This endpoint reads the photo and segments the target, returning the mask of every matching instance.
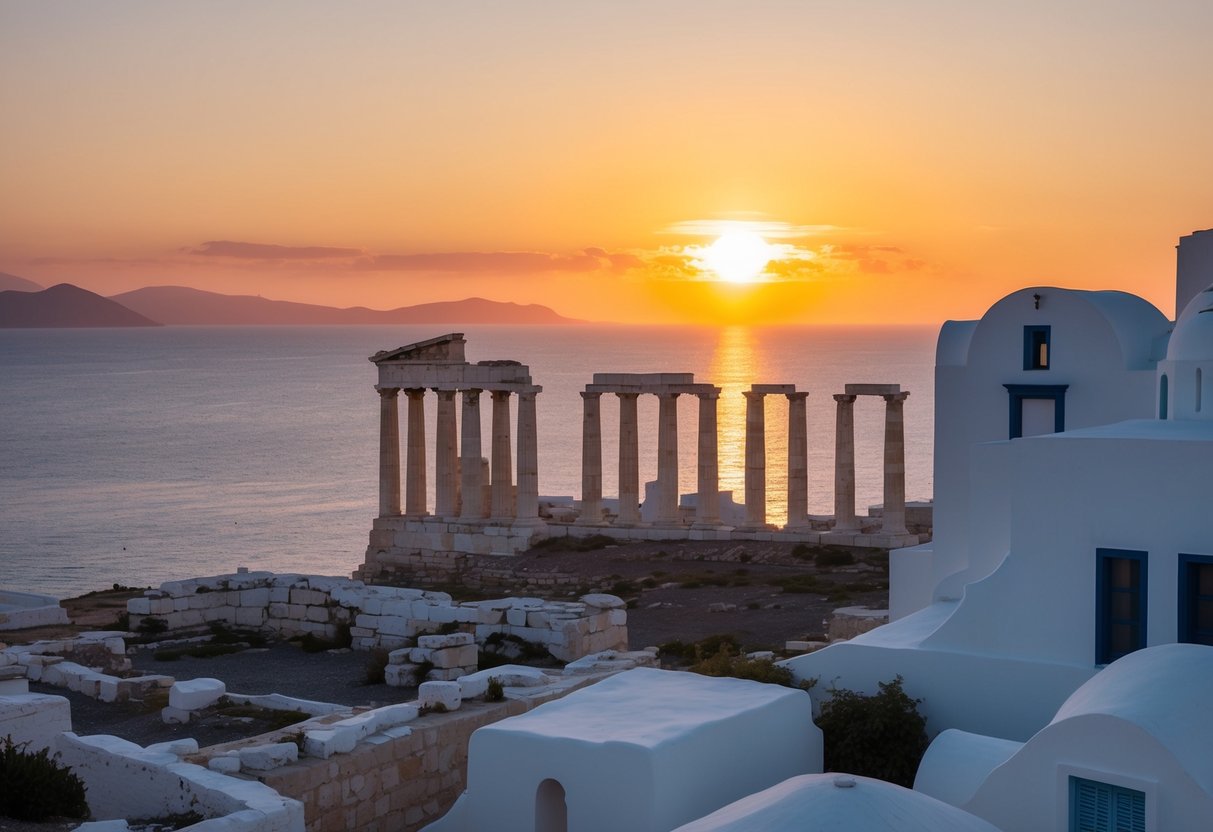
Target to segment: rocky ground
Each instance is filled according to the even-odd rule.
[[[562,539],[562,543],[541,547],[510,561],[520,590],[529,575],[557,573],[577,579],[569,587],[604,589],[628,600],[630,644],[634,649],[680,641],[688,644],[713,635],[730,635],[746,649],[781,649],[788,639],[822,639],[832,610],[857,604],[879,609],[887,605],[888,561],[886,552],[761,542],[728,543],[677,541],[617,544],[605,539],[582,541]],[[413,699],[416,691],[365,682],[368,654],[346,651],[307,654],[295,644],[276,644],[221,656],[158,661],[149,649],[132,652],[135,668],[185,679],[210,676],[224,680],[230,691],[249,694],[275,692],[313,700],[372,706]],[[216,712],[189,726],[165,726],[159,719],[157,705],[107,705],[88,698],[35,685],[31,688],[66,695],[72,700],[73,726],[80,733],[113,733],[144,745],[190,735],[206,745],[266,731],[267,719],[244,712]],[[122,629],[125,600],[141,592],[124,588],[96,593],[63,602],[74,624],[69,627],[42,628],[8,635],[8,639],[25,641],[69,635],[83,629]],[[457,587],[444,587],[465,596],[478,595]],[[507,588],[479,597],[511,594]],[[566,598],[572,588],[556,593]]]

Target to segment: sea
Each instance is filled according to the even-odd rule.
[[[248,569],[347,575],[361,563],[377,504],[379,400],[371,354],[455,330],[455,326],[199,327],[0,330],[0,588],[66,597],[114,585],[147,586],[184,577]],[[722,388],[719,410],[721,487],[743,501],[745,405],[741,392],[752,383],[796,384],[808,397],[810,513],[832,513],[835,401],[846,383],[896,383],[910,392],[905,408],[907,498],[928,500],[932,494],[934,327],[651,327],[589,325],[564,327],[464,326],[468,360],[513,359],[526,364],[543,391],[537,399],[540,495],[580,496],[581,391],[595,372],[689,372]],[[864,397],[856,405],[857,503],[862,508],[882,501],[884,402]],[[768,521],[782,524],[786,516],[787,402],[782,396],[767,396],[766,403]],[[679,397],[680,492],[696,491],[697,399]],[[617,494],[617,407],[614,396],[602,397],[603,495]],[[656,397],[639,399],[641,483],[656,479]],[[436,397],[427,395],[428,457],[432,469]],[[485,405],[482,430],[487,454],[490,408]]]

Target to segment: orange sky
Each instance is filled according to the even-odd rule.
[[[1212,3],[1204,2],[785,2],[439,3],[425,2],[0,2],[0,269],[45,284],[68,281],[106,294],[166,283],[334,305],[392,306],[470,296],[543,303],[573,317],[638,322],[928,323],[975,316],[1015,287],[1037,283],[1136,291],[1171,315],[1177,237],[1213,225]],[[759,285],[723,286],[694,267],[687,249],[711,242],[712,219],[766,222],[794,259],[774,262]]]

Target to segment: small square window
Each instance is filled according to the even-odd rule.
[[[1024,326],[1024,370],[1049,370],[1051,360],[1050,347],[1051,328],[1047,326]]]

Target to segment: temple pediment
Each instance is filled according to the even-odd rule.
[[[380,351],[368,359],[377,364],[385,362],[450,363],[466,363],[465,354],[465,339],[463,333],[450,333],[407,345],[392,350]]]

